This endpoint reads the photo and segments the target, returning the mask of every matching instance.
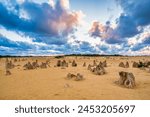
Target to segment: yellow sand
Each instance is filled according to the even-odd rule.
[[[45,100],[43,99],[50,100],[78,100],[102,100],[106,99],[113,100],[145,100],[150,99],[150,73],[147,69],[143,70],[136,68],[132,68],[132,62],[142,60],[140,61],[149,60],[150,62],[150,57],[76,57],[71,57],[61,58],[61,60],[65,59],[68,63],[69,60],[76,60],[78,67],[72,67],[70,62],[68,68],[64,69],[59,68],[54,66],[57,62],[58,59],[51,57],[32,57],[34,58],[29,58],[25,61],[12,62],[16,65],[22,65],[10,70],[13,75],[7,76],[5,74],[5,58],[0,59],[0,99],[3,100],[7,99],[20,100]],[[124,71],[131,72],[134,74],[136,82],[136,88],[132,89],[128,89],[117,85],[113,82],[119,79],[118,71]],[[87,70],[87,67],[82,67],[83,63],[86,62],[88,66],[88,64],[93,62],[93,60],[102,61],[107,60],[108,66],[106,69],[107,74],[99,76],[94,74]],[[50,66],[52,67],[46,69],[26,70],[23,69],[23,65],[29,61],[34,61],[38,59],[39,63],[44,62],[48,59],[50,59]],[[80,73],[84,76],[85,80],[79,81],[69,80],[65,79],[68,73]],[[130,68],[123,68],[117,66],[121,62],[126,62],[127,60],[130,64]]]

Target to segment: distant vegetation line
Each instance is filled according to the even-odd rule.
[[[55,55],[55,57],[59,57],[72,56],[88,56],[92,57],[101,56],[124,56],[122,55],[117,54],[111,55],[107,55],[93,54],[69,54],[65,55]],[[5,57],[49,57],[47,56],[16,56],[18,55],[14,56],[15,55],[11,56],[13,55],[0,55],[0,58]]]
[[[97,54],[69,54],[67,55],[57,55],[53,56],[56,58],[60,58],[70,56],[81,56],[94,57],[98,57],[109,56],[107,57],[112,56],[119,56],[117,57],[122,56],[129,56],[127,55],[121,55],[117,54],[111,55]],[[0,55],[0,58],[15,57],[50,57],[48,56],[18,56],[16,55],[17,56],[12,55],[14,56],[10,55]],[[140,56],[142,55],[137,55]],[[144,55],[147,56],[149,55]]]

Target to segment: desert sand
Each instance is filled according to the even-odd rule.
[[[146,56],[136,57],[123,57],[121,56],[117,57],[113,56],[107,57],[93,57],[77,56],[79,57],[72,56],[68,56],[63,58],[47,57],[35,57],[17,58],[17,61],[13,60],[16,58],[9,58],[15,66],[13,69],[10,69],[11,75],[6,75],[6,58],[0,58],[0,99],[3,100],[150,100],[150,72],[149,68],[140,69],[132,67],[133,61],[139,62],[139,60],[144,61],[150,61],[150,57]],[[136,86],[130,89],[123,86],[118,85],[114,82],[119,79],[119,72],[121,71],[132,72],[135,77]],[[94,59],[98,62],[107,60],[106,74],[102,75],[96,75],[91,72],[87,70],[88,64],[92,64]],[[44,69],[39,68],[31,70],[24,70],[24,66],[29,60],[30,62],[38,60],[38,63],[44,62],[48,60],[50,65]],[[84,79],[85,80],[77,81],[71,79],[67,79],[67,73],[71,73],[75,74],[79,73],[83,75]],[[68,63],[68,67],[63,68],[61,67],[56,67],[57,61],[59,60],[66,60]],[[126,62],[129,61],[129,68],[125,68],[119,67],[119,62]],[[77,67],[71,67],[71,61],[75,60],[77,64]],[[86,67],[83,67],[84,62],[86,62]]]

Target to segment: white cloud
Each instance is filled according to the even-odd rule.
[[[68,9],[70,8],[69,0],[60,0],[60,5],[63,7],[61,8]]]
[[[21,33],[17,32],[19,33],[13,31],[9,31],[4,28],[0,28],[0,34],[4,37],[5,37],[10,40],[16,42],[24,42],[25,43],[32,44],[40,46],[47,46],[47,44],[43,43],[34,42],[33,40],[35,39],[28,36],[25,36],[24,34],[20,32]]]

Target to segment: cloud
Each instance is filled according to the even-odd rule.
[[[33,49],[34,46],[31,45],[27,43],[21,42],[16,42],[18,41],[14,42],[16,41],[12,41],[6,38],[1,35],[0,36],[0,46],[5,47],[9,47],[7,48],[12,47],[10,48],[15,48],[19,51],[20,50],[26,50]]]
[[[69,0],[58,0],[53,7],[51,4],[46,3],[42,3],[40,4],[32,2],[28,0],[25,0],[21,2],[16,2],[18,1],[14,0],[9,3],[11,7],[9,7],[8,9],[1,1],[0,4],[0,25],[4,26],[6,29],[11,30],[18,30],[24,32],[36,33],[40,34],[44,34],[49,35],[49,37],[57,36],[58,37],[62,36],[66,36],[75,31],[77,26],[81,23],[80,22],[82,16],[82,12],[80,11],[78,12],[74,11],[70,11],[69,6]],[[23,11],[26,15],[27,19],[25,17],[21,17],[20,14],[23,14]],[[14,9],[12,10],[10,10],[10,8]],[[12,12],[15,11],[17,12]]]
[[[132,0],[117,0],[117,1],[122,8],[123,10],[123,12],[117,20],[117,26],[116,31],[117,31],[119,36],[122,38],[127,38],[132,37],[142,32],[144,27],[149,25],[150,23],[150,11],[149,13],[150,9],[150,1],[148,0],[136,0],[138,1]]]
[[[70,5],[69,4],[69,0],[61,0],[59,3],[59,4],[62,8],[63,9],[69,9]]]
[[[99,22],[93,22],[93,26],[92,27],[89,31],[90,36],[95,38],[99,37],[100,38],[106,42],[110,44],[114,44],[127,42],[125,38],[129,38],[136,35],[137,34],[141,33],[140,32],[137,27],[136,27],[134,22],[133,19],[131,19],[127,16],[123,14],[122,13],[119,19],[118,18],[116,25],[118,25],[114,28],[112,27],[110,22],[108,20],[105,25],[104,25]]]
[[[0,55],[19,55],[17,56],[25,55],[23,56],[32,55],[36,55],[34,56],[43,55],[50,55],[61,54],[66,53],[67,48],[69,48],[68,44],[66,43],[63,45],[51,44],[50,46],[45,44],[46,45],[36,42],[30,42],[30,43],[28,42],[18,41],[7,38],[1,35],[0,36]]]
[[[150,55],[150,47],[149,46],[145,46],[147,47],[144,47],[141,49],[137,51],[131,51],[131,50],[126,53],[129,55]]]
[[[131,48],[132,51],[137,51],[141,50],[146,47],[149,47],[150,45],[150,33],[145,33],[141,34],[138,38],[139,42],[135,43]]]
[[[150,33],[147,33],[144,35],[143,44],[145,44],[149,45],[150,43]]]
[[[123,38],[127,38],[132,37],[139,33],[140,33],[140,29],[139,31],[134,21],[134,19],[124,14],[121,14],[121,15],[118,20],[117,22],[117,26],[115,30],[115,31],[118,36],[118,37]]]
[[[137,1],[133,0],[117,0],[117,1],[121,6],[123,9],[124,13],[128,15],[129,17],[133,18],[134,21],[137,26],[142,26],[149,25],[150,23],[150,14],[149,10],[150,12],[150,6],[149,8],[150,4],[150,1],[148,0],[143,0],[145,1],[141,0],[135,0]]]
[[[79,46],[81,53],[97,53],[97,52],[93,46],[88,42],[82,41],[84,42],[81,42]]]
[[[117,20],[116,18],[116,27],[114,28],[111,27],[109,22],[108,22],[104,25],[103,25],[98,22],[94,22],[92,26],[92,27],[89,32],[90,32],[90,36],[94,37],[94,38],[98,37],[110,44],[121,43],[122,43],[126,42],[128,38],[134,37],[134,36],[143,32],[144,27],[149,25],[150,23],[150,5],[150,1],[148,0],[137,0],[139,1],[131,0],[116,0],[119,4],[123,10],[123,12]]]
[[[99,37],[100,38],[104,41],[110,44],[122,43],[124,41],[122,40],[121,40],[119,35],[117,33],[114,28],[112,28],[110,23],[108,20],[105,25],[104,25],[99,22],[93,22],[93,23],[92,27],[89,31],[90,36],[95,38]]]

